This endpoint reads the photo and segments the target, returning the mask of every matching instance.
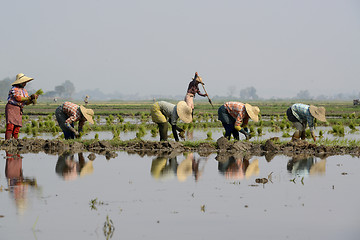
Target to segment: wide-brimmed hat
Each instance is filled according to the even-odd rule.
[[[94,124],[93,118],[94,116],[94,111],[92,109],[88,109],[81,105],[80,108],[80,110],[82,114],[86,119],[88,121],[92,124]]]
[[[250,105],[251,104],[246,103],[245,105],[246,111],[249,116],[254,122],[258,122],[259,120],[259,116],[257,115],[261,112],[260,111],[259,107]]]
[[[188,154],[187,158],[180,163],[177,168],[177,177],[178,181],[183,182],[191,175],[193,171],[192,170],[192,162],[193,154],[189,153],[191,154]]]
[[[33,80],[33,78],[28,77],[23,74],[24,73],[19,73],[18,75],[17,73],[16,80],[11,84],[14,85],[15,85],[28,82]]]
[[[326,122],[325,112],[325,108],[323,107],[318,107],[311,105],[310,105],[309,109],[312,116],[319,120],[319,121]]]
[[[256,159],[252,161],[247,168],[245,172],[245,176],[247,179],[251,177],[251,176],[255,176],[259,175],[259,161],[260,160]]]
[[[188,123],[192,122],[192,108],[188,106],[186,102],[184,101],[179,101],[176,107],[177,108],[176,110],[179,117],[183,122]]]

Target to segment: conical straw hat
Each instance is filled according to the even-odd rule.
[[[179,101],[177,105],[177,113],[179,117],[183,122],[188,123],[192,122],[192,111],[191,107],[188,106],[185,101]]]
[[[311,114],[311,115],[320,121],[325,122],[326,122],[325,112],[325,108],[323,107],[317,107],[312,105],[311,104],[309,109]]]
[[[33,80],[33,78],[28,77],[23,74],[24,73],[19,73],[18,75],[17,73],[16,80],[11,84],[14,85],[15,85],[28,82]]]
[[[83,106],[80,106],[80,110],[83,115],[86,119],[88,121],[92,124],[94,124],[93,118],[94,116],[94,111],[92,109],[88,109]]]
[[[260,109],[256,106],[251,106],[250,104],[246,103],[245,105],[246,111],[247,113],[254,122],[258,122],[259,120],[259,116],[258,116],[260,112]]]

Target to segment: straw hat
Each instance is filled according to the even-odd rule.
[[[259,175],[259,161],[260,160],[256,159],[250,163],[245,172],[245,176],[247,180],[248,179],[252,176],[256,176]]]
[[[93,118],[94,116],[94,111],[92,109],[88,109],[81,105],[80,108],[80,110],[82,114],[86,119],[88,121],[92,124],[94,124]]]
[[[183,122],[188,123],[192,122],[192,111],[191,107],[188,106],[185,101],[179,101],[176,107],[177,108],[176,110],[179,117]]]
[[[254,122],[258,122],[259,120],[258,114],[260,113],[260,109],[256,106],[251,106],[251,105],[246,103],[245,105],[246,111],[247,113]]]
[[[192,162],[193,154],[188,154],[187,158],[181,162],[178,166],[177,171],[177,178],[179,182],[184,182],[192,173]]]
[[[202,79],[198,74],[196,71],[194,78],[193,77],[193,81],[195,78],[196,81],[204,85],[203,81],[202,83]]]
[[[14,85],[20,84],[22,83],[26,83],[33,80],[33,78],[28,77],[23,74],[24,73],[19,73],[18,75],[17,73],[16,80],[11,84]]]
[[[326,122],[325,112],[325,108],[323,107],[318,107],[311,105],[310,105],[309,109],[312,116],[319,120],[319,121]]]

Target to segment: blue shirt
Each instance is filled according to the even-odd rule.
[[[306,124],[308,124],[311,131],[313,131],[314,127],[314,117],[311,115],[310,110],[310,106],[305,104],[298,103],[291,105],[291,109],[293,114],[300,122],[306,126]]]

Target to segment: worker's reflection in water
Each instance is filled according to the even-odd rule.
[[[5,175],[7,179],[8,184],[9,192],[14,199],[17,208],[20,214],[23,214],[27,208],[28,203],[27,194],[29,190],[29,187],[37,189],[37,183],[35,178],[23,177],[22,162],[23,157],[17,152],[6,151],[6,156]]]
[[[245,178],[248,179],[251,177],[259,174],[259,168],[258,159],[251,160],[249,156],[244,155],[240,154],[228,155],[230,154],[220,154],[215,158],[218,162],[218,169],[220,173],[224,175],[227,179],[232,179],[236,180]]]
[[[325,174],[326,166],[326,158],[322,156],[321,160],[317,160],[316,157],[312,156],[304,155],[297,155],[293,157],[288,161],[287,165],[287,169],[291,174],[305,177],[311,175],[323,175]]]
[[[178,163],[177,156],[176,152],[175,154],[163,155],[158,156],[152,161],[151,170],[151,174],[155,179],[160,180],[164,180],[176,178],[180,182],[186,181],[189,176],[193,175],[196,182],[199,180],[202,174],[207,158],[199,157],[195,157],[194,153],[187,153],[185,159]]]
[[[62,153],[64,154],[59,155],[55,170],[57,174],[61,176],[64,180],[73,180],[77,178],[79,176],[83,176],[87,175],[92,174],[94,170],[93,167],[93,162],[92,160],[88,161],[85,161],[83,154],[84,153],[79,153],[77,154],[78,158],[77,162],[75,158],[76,158],[74,153],[66,152]]]

